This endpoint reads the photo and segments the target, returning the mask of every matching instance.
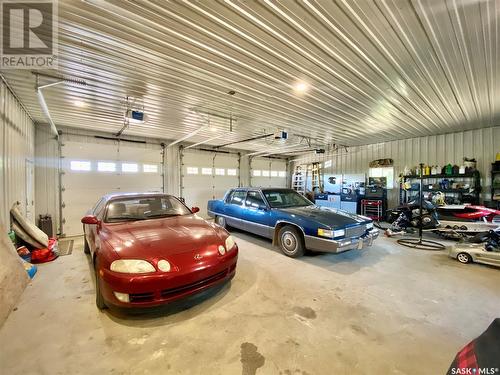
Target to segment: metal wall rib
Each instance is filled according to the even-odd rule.
[[[0,80],[0,132],[2,136],[0,144],[0,187],[1,191],[0,208],[0,221],[8,228],[10,224],[10,216],[9,211],[12,205],[18,200],[21,204],[21,209],[25,215],[27,199],[27,188],[26,161],[34,163],[34,125],[32,120],[2,80]],[[34,219],[34,207],[32,208],[30,219]],[[34,179],[31,187],[34,195]]]

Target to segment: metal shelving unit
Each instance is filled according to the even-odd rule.
[[[491,176],[491,200],[496,203],[496,209],[500,209],[500,170],[496,170],[497,167],[495,163],[492,163]],[[497,198],[494,197],[497,196]]]
[[[481,188],[480,181],[480,174],[478,170],[471,173],[461,174],[441,174],[417,176],[415,175],[402,176],[400,184],[400,204],[406,204],[413,198],[418,198],[418,192],[420,191],[420,184],[422,184],[422,192],[441,192],[445,194],[445,196],[452,195],[457,195],[461,201],[463,194],[471,195],[474,197],[473,204],[479,204]],[[428,181],[431,180],[442,180],[442,179],[459,180],[470,180],[470,188],[466,189],[462,188],[452,189],[430,188]],[[403,184],[412,180],[419,181],[419,186],[408,189],[403,189]],[[414,192],[417,194],[412,194]]]

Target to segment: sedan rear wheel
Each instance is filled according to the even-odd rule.
[[[461,263],[466,264],[472,262],[472,258],[471,257],[468,253],[462,252],[457,255],[457,260]]]
[[[297,229],[291,226],[285,226],[280,229],[279,234],[279,244],[281,249],[284,254],[290,257],[295,258],[303,256],[305,252],[305,248],[302,236]]]

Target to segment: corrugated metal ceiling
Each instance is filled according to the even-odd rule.
[[[59,74],[84,79],[88,86],[66,84],[47,88],[45,92],[48,106],[57,125],[116,132],[122,127],[125,97],[130,96],[143,101],[148,118],[145,124],[131,126],[124,134],[178,139],[206,124],[208,116],[197,114],[193,109],[237,118],[233,133],[225,135],[229,128],[228,120],[211,116],[212,130],[206,128],[188,140],[195,142],[221,135],[207,144],[215,145],[271,132],[278,127],[286,129],[291,133],[315,138],[318,144],[337,143],[355,145],[498,125],[500,118],[500,58],[499,29],[500,1],[456,1],[282,1],[246,2],[220,1],[71,1],[59,0]],[[4,74],[37,121],[45,122],[34,91],[34,76],[28,71],[3,70]],[[237,145],[243,149],[258,150],[269,146],[264,140]],[[302,81],[309,89],[299,94],[295,88]],[[74,106],[74,100],[84,101],[85,107]],[[293,136],[289,143],[299,142],[300,138]]]

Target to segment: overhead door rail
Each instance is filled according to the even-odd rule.
[[[56,138],[60,137],[56,126],[52,118],[44,96],[42,90],[49,87],[57,85],[63,83],[71,83],[81,85],[86,85],[85,81],[80,79],[70,78],[32,71],[32,74],[35,75],[36,79],[35,89],[38,99],[40,105],[44,114],[48,121],[52,132]],[[56,81],[40,85],[40,77],[45,77],[51,79],[55,79]]]

